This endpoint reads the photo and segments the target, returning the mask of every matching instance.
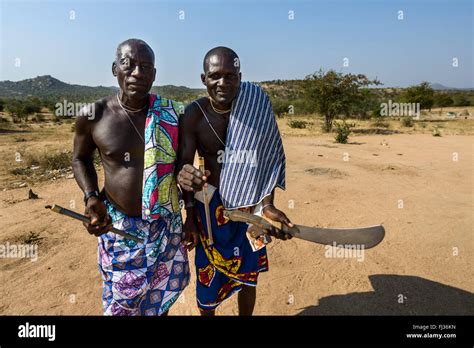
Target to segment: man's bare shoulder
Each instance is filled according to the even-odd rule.
[[[114,96],[108,96],[92,103],[88,103],[82,108],[78,114],[78,120],[82,120],[86,119],[88,121],[93,121],[90,123],[95,123],[99,122],[102,118],[112,106],[114,101],[115,101]]]
[[[88,103],[83,106],[77,115],[76,120],[76,131],[83,132],[88,132],[93,130],[100,122],[108,112],[107,111],[111,109],[115,96],[109,96],[96,101],[92,103]]]
[[[188,123],[189,122],[194,123],[199,122],[202,118],[203,117],[202,112],[199,107],[196,103],[200,103],[199,104],[203,110],[206,106],[207,98],[203,97],[198,99],[193,102],[190,103],[186,106],[184,116],[182,116],[184,122]]]

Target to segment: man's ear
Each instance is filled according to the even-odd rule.
[[[117,65],[115,61],[114,61],[112,65],[112,70],[113,76],[115,76],[116,78],[117,74]]]
[[[204,86],[205,84],[206,86],[205,81],[206,75],[203,73],[201,75],[201,80]]]
[[[154,68],[153,79],[153,83],[155,81],[156,75],[156,68]]]
[[[242,74],[243,73],[239,72],[239,79],[241,82],[242,78]]]

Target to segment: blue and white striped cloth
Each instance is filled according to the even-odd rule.
[[[234,209],[256,205],[262,201],[264,197],[270,194],[275,187],[285,190],[285,156],[281,138],[269,98],[259,86],[249,82],[242,82],[237,96],[232,105],[227,133],[224,160],[221,171],[219,189],[222,201],[226,209]]]

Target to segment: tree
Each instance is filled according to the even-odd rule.
[[[9,100],[5,107],[6,111],[9,112],[13,119],[16,118],[26,122],[28,118],[28,115],[35,113],[40,111],[40,106],[32,103],[27,100],[19,100],[13,99]]]
[[[282,117],[283,114],[288,112],[289,104],[289,103],[284,101],[280,99],[275,99],[273,100],[272,101],[272,107],[274,114],[276,114],[278,118]]]
[[[444,93],[440,93],[435,95],[435,102],[437,106],[441,107],[440,113],[441,115],[444,107],[448,107],[453,105],[454,101],[448,94]]]
[[[353,108],[366,96],[367,92],[364,92],[364,87],[371,85],[377,85],[382,84],[377,80],[369,80],[365,75],[345,74],[331,70],[324,72],[321,68],[319,71],[306,77],[306,92],[307,98],[315,110],[325,117],[325,122],[323,130],[327,132],[331,131],[334,118],[338,115],[343,113],[347,114]]]
[[[351,115],[361,119],[365,119],[371,117],[374,110],[380,110],[380,106],[381,102],[380,97],[375,93],[374,89],[364,88],[360,88],[358,96],[357,94],[352,102],[348,104],[348,107],[345,113],[348,118]]]
[[[401,102],[408,103],[420,103],[420,109],[429,109],[430,111],[434,103],[434,90],[430,86],[429,82],[422,82],[421,84],[414,86],[408,87],[402,92],[400,96]]]
[[[456,94],[453,101],[455,106],[469,106],[471,105],[470,101],[466,96],[465,94],[459,93],[457,94]]]
[[[442,108],[444,107],[448,107],[453,105],[454,101],[448,94],[444,93],[440,93],[435,96],[435,101],[436,105]]]

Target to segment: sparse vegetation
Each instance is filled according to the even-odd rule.
[[[400,95],[400,101],[403,103],[420,103],[420,109],[427,109],[431,110],[431,109],[434,104],[434,90],[430,86],[429,82],[423,82],[420,84],[415,86],[409,87],[403,90]]]
[[[323,131],[329,132],[332,128],[334,118],[341,114],[350,114],[351,110],[360,109],[361,105],[371,94],[366,88],[371,85],[377,85],[382,84],[377,80],[369,80],[364,74],[344,74],[330,69],[327,73],[320,69],[319,71],[306,77],[306,82],[305,91],[307,99],[312,103],[313,107],[317,112],[325,117],[325,123],[323,127]]]
[[[387,121],[381,116],[379,117],[374,117],[372,118],[372,122],[371,124],[373,127],[388,128],[390,127],[390,123]]]
[[[413,127],[414,125],[414,121],[412,117],[410,116],[406,116],[401,119],[402,126],[403,125],[405,127]]]
[[[27,153],[24,157],[27,166],[39,166],[44,169],[51,170],[66,169],[71,167],[72,159],[72,152],[68,150],[63,150],[65,151],[51,153],[45,152],[41,154],[35,153]]]
[[[351,132],[351,128],[355,127],[355,124],[349,124],[344,120],[340,122],[335,122],[334,125],[336,129],[335,141],[339,143],[345,144],[348,142],[348,138]]]
[[[294,128],[303,129],[307,127],[308,122],[299,120],[290,120],[288,121],[288,125],[290,128]]]

